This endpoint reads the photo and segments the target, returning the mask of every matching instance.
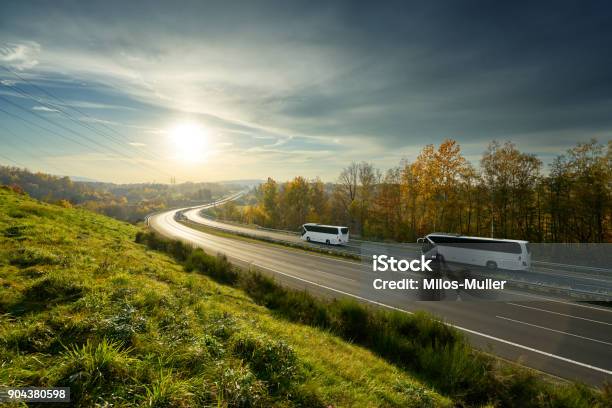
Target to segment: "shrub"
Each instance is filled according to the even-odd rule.
[[[181,241],[175,240],[170,241],[167,247],[167,251],[176,259],[182,262],[186,260],[189,256],[193,250],[192,248]]]
[[[331,306],[334,311],[334,327],[343,337],[356,342],[363,343],[369,336],[369,314],[367,309],[355,301],[347,299],[343,299],[334,302]]]
[[[238,279],[238,274],[231,266],[224,255],[213,257],[207,254],[202,249],[198,248],[190,253],[184,264],[185,270],[189,272],[194,271],[208,275],[220,283],[231,284],[235,284]]]

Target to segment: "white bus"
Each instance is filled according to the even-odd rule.
[[[531,267],[531,255],[528,241],[519,240],[497,239],[479,237],[463,236],[458,234],[438,233],[432,233],[423,238],[419,238],[417,242],[425,244],[423,252],[429,251],[435,246],[437,254],[443,261],[479,266],[484,266],[490,269],[527,270]]]
[[[301,239],[310,242],[319,242],[327,244],[339,245],[343,245],[349,242],[349,231],[348,227],[317,224],[313,223],[308,223],[301,226]]]

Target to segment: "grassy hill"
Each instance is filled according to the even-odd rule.
[[[371,352],[341,340],[327,331],[288,322],[256,303],[242,291],[218,284],[201,274],[189,273],[168,256],[147,249],[134,241],[138,228],[91,212],[45,204],[0,188],[0,385],[23,386],[71,386],[73,401],[82,406],[263,406],[406,407],[451,406],[453,402]]]

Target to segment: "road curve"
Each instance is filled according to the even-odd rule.
[[[444,301],[434,302],[410,301],[400,294],[386,292],[384,300],[371,298],[363,289],[363,274],[367,272],[359,262],[271,245],[220,236],[193,229],[176,221],[175,215],[182,209],[164,212],[150,216],[147,221],[152,229],[165,236],[181,240],[203,248],[210,253],[223,253],[233,262],[243,266],[255,267],[274,276],[282,283],[300,289],[305,288],[319,296],[350,297],[380,306],[410,312],[425,310],[439,316],[465,333],[474,346],[493,353],[499,356],[560,377],[596,385],[612,380],[612,309],[562,301],[525,294],[524,299],[506,302],[452,302]],[[190,209],[197,212],[204,206]]]

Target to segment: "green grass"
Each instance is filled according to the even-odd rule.
[[[0,386],[70,386],[75,406],[226,407],[292,407],[401,407],[452,406],[454,402],[408,372],[363,347],[345,341],[330,329],[294,322],[241,290],[228,286],[235,283],[239,272],[228,266],[224,260],[186,251],[175,243],[172,251],[177,260],[134,242],[138,228],[84,210],[66,209],[43,203],[0,189]]]
[[[459,332],[436,318],[424,313],[409,314],[384,309],[367,307],[351,299],[330,300],[318,299],[306,292],[293,290],[279,285],[273,279],[253,270],[241,270],[231,266],[223,255],[212,257],[199,248],[195,249],[178,241],[164,239],[151,232],[139,232],[135,239],[151,248],[169,253],[184,264],[187,270],[194,271],[213,277],[217,281],[240,288],[258,303],[275,312],[278,317],[326,330],[352,343],[362,345],[440,391],[462,405],[479,406],[486,404],[505,407],[582,407],[609,406],[611,388],[606,386],[601,394],[582,384],[561,383],[536,372],[501,360],[473,349]]]

